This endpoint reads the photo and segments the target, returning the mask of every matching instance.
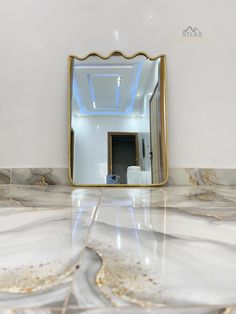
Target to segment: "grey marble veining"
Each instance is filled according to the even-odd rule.
[[[169,176],[168,185],[170,186],[189,185],[218,186],[236,186],[236,169],[218,169],[196,168],[169,168]]]
[[[9,169],[0,169],[0,184],[10,184],[11,182],[11,170]]]
[[[16,169],[18,168],[13,168],[11,174],[11,183],[13,184],[34,185],[56,185],[54,184],[61,185],[70,185],[69,179],[68,176],[68,169],[66,168],[24,168]]]
[[[74,277],[72,285],[73,287],[68,304],[71,307],[92,308],[100,308],[105,309],[103,308],[108,307],[111,305],[108,299],[104,296],[101,293],[98,286],[96,285],[95,280],[97,274],[102,266],[102,260],[99,256],[94,250],[87,248],[83,253],[80,258],[80,269],[76,273]]]
[[[174,186],[155,189],[80,189],[67,186],[44,186],[0,185],[0,313],[45,313],[86,314],[111,313],[144,314],[148,313],[173,314],[235,314],[236,298],[236,187],[191,186],[181,187]]]
[[[196,186],[200,185],[205,186],[236,186],[236,169],[215,169],[193,168],[169,168],[169,175],[168,186]],[[68,178],[68,168],[14,168],[12,169],[0,169],[0,184],[7,184],[36,185],[69,185],[71,184]]]
[[[0,169],[0,184],[6,184],[27,185],[71,185],[68,176],[68,168],[14,168],[10,169]]]

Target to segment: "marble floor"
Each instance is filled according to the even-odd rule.
[[[115,313],[140,314],[145,313],[156,314],[236,314],[236,187],[170,187],[151,189],[80,189],[67,186],[42,186],[0,185],[0,313],[35,314],[54,314],[58,313],[71,314],[82,313],[86,314]]]

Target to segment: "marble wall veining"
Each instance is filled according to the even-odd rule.
[[[190,168],[169,168],[169,177],[168,184],[169,186],[188,185],[197,186],[195,185],[220,186],[236,186],[236,169],[224,169]]]
[[[169,168],[169,175],[168,186],[183,186],[187,185],[194,186],[198,185],[217,186],[236,186],[236,169],[211,169],[189,168]],[[71,184],[68,177],[68,168],[14,168],[12,169],[0,169],[0,184],[10,184],[33,185],[69,185]]]
[[[10,184],[11,182],[11,169],[0,169],[0,184]]]
[[[68,176],[68,168],[13,168],[11,169],[0,169],[0,184],[10,184],[31,185],[71,185]]]

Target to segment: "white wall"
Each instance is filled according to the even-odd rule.
[[[0,142],[1,147],[0,167],[67,167],[67,55],[78,54],[82,56],[93,50],[106,54],[115,49],[119,49],[131,54],[141,49],[152,55],[166,53],[168,60],[169,131],[170,167],[236,167],[236,125],[235,121],[236,111],[236,38],[234,32],[236,28],[236,0],[150,0],[146,1],[134,0],[85,0],[0,0],[0,7]],[[202,38],[182,38],[182,31],[189,25],[199,27],[203,34]]]
[[[144,95],[143,102],[143,109],[144,107],[142,119],[141,117],[139,120],[139,151],[140,165],[143,171],[147,171],[151,172],[151,164],[150,153],[151,149],[150,144],[151,146],[150,139],[150,119],[149,104],[151,96],[152,95]],[[144,142],[145,157],[143,159],[142,140],[143,138]],[[158,76],[155,81],[157,82],[158,80]],[[155,72],[158,73],[158,71]]]

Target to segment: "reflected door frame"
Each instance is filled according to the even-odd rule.
[[[133,136],[135,137],[135,141],[136,161],[136,165],[139,165],[139,148],[138,133],[136,132],[109,132],[107,133],[108,137],[108,174],[112,174],[112,137],[115,136]]]

